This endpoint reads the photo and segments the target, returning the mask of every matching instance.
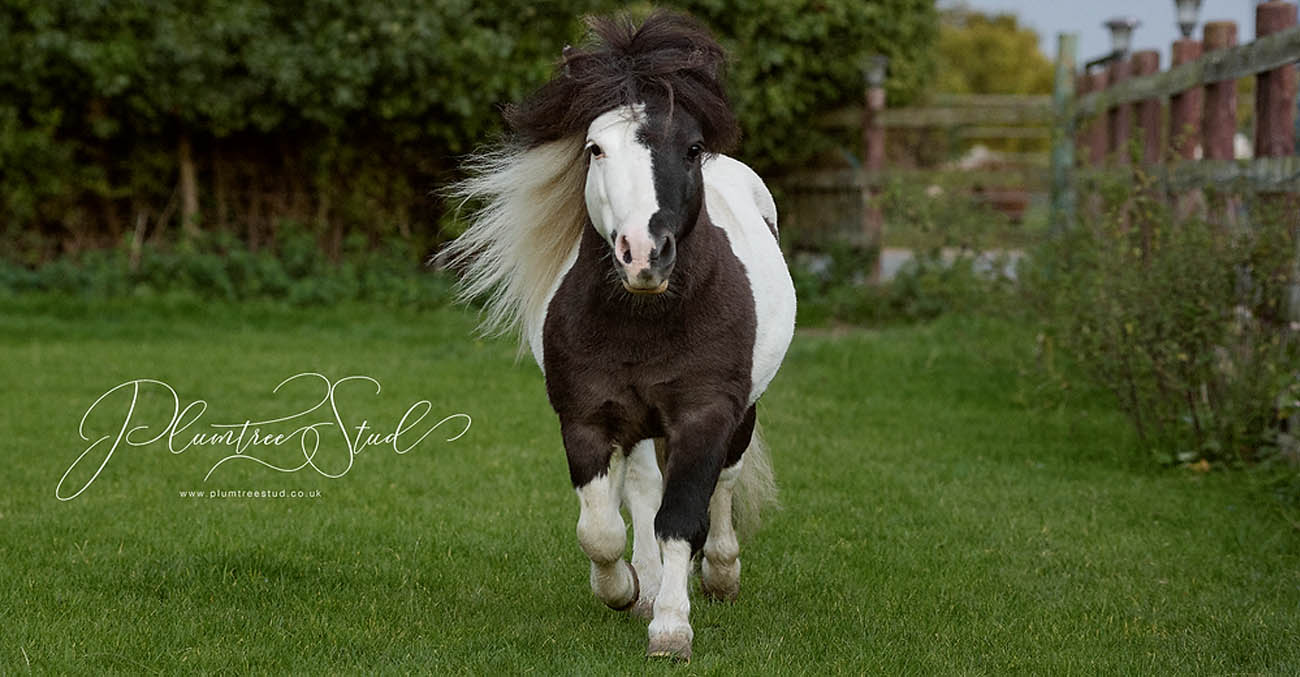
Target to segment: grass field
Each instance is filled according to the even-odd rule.
[[[539,373],[529,361],[514,365],[512,344],[471,339],[472,318],[458,311],[417,313],[364,306],[309,310],[154,301],[140,304],[0,299],[0,434],[5,450],[0,483],[0,673],[122,673],[819,674],[1300,674],[1300,538],[1266,495],[1240,475],[1145,469],[1130,463],[1132,434],[1103,398],[1076,397],[1069,407],[1038,406],[1018,363],[1033,335],[999,321],[955,317],[912,329],[802,333],[760,410],[782,486],[784,506],[744,550],[741,600],[733,605],[694,603],[695,657],[687,667],[645,661],[645,623],[607,610],[588,593],[586,563],[574,536],[577,508]],[[390,432],[412,402],[429,400],[432,420],[461,411],[474,417],[470,432],[450,443],[441,429],[402,456],[380,446],[363,451],[346,474],[332,480],[308,468],[288,475],[239,459],[204,475],[229,449],[199,446],[173,455],[164,442],[119,450],[83,494],[67,503],[55,499],[56,482],[87,445],[76,434],[82,414],[106,389],[145,376],[170,383],[184,404],[202,398],[208,407],[198,425],[274,417],[312,406],[321,396],[304,382],[272,395],[280,379],[311,370],[336,378],[363,373],[383,383],[378,395],[356,383],[339,386],[340,415]],[[92,434],[117,434],[127,400],[111,396],[87,421]],[[319,498],[206,498],[210,490],[320,491]],[[165,426],[168,404],[146,389],[131,420]],[[317,460],[327,473],[345,468],[348,455],[329,430]],[[303,420],[330,420],[319,410]]]

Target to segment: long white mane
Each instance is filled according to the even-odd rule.
[[[480,331],[489,336],[519,332],[521,339],[541,332],[549,293],[558,282],[570,254],[575,251],[587,221],[584,194],[587,166],[582,160],[584,136],[578,135],[529,148],[508,145],[475,155],[465,165],[472,176],[450,187],[447,194],[463,206],[470,205],[468,229],[446,249],[447,262],[463,272],[459,298],[463,303],[485,296],[486,304],[480,317]]]

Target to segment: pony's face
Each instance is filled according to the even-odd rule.
[[[703,191],[702,173],[703,143],[699,122],[679,108],[671,114],[640,104],[613,109],[597,117],[588,128],[586,147],[589,163],[585,192],[587,210],[593,224],[611,250],[615,270],[626,291],[639,294],[657,294],[666,291],[677,255],[677,244],[688,235],[700,213]]]

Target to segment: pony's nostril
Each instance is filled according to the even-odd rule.
[[[630,264],[632,260],[631,248],[626,236],[622,236],[618,241],[616,248],[616,252],[621,260],[626,264]]]
[[[671,233],[665,235],[661,244],[651,252],[650,260],[656,262],[668,262],[673,260],[674,254],[674,239]]]

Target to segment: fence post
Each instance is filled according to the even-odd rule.
[[[885,167],[885,131],[880,114],[886,108],[886,93],[882,82],[868,81],[866,89],[863,132],[864,154],[864,184],[862,189],[863,209],[863,231],[866,247],[875,249],[876,253],[869,280],[872,284],[880,283],[881,275],[881,260],[883,256],[883,214],[877,199],[879,193],[872,188],[873,181]]]
[[[1173,96],[1170,107],[1170,134],[1172,158],[1187,160],[1194,159],[1201,126],[1201,119],[1204,94],[1202,85],[1196,85],[1191,88]],[[1172,65],[1177,66],[1199,59],[1202,53],[1202,44],[1193,38],[1184,38],[1174,42],[1172,46]]]
[[[1288,64],[1279,68],[1257,74],[1256,87],[1256,121],[1254,149],[1256,157],[1278,157],[1291,155],[1295,149],[1296,140],[1294,124],[1297,90],[1297,75],[1294,64]],[[1297,7],[1289,2],[1269,1],[1256,6],[1256,36],[1263,37],[1289,28],[1297,24]],[[1293,194],[1260,195],[1260,204],[1269,210],[1266,217],[1284,219],[1294,235],[1297,225],[1297,197]],[[1288,318],[1293,321],[1300,320],[1300,291],[1295,282],[1300,278],[1300,250],[1292,264],[1292,285],[1288,292]],[[1293,416],[1290,424],[1296,425],[1300,420]]]
[[[1163,156],[1162,101],[1157,98],[1143,100],[1137,104],[1137,125],[1142,135],[1143,148],[1142,163],[1147,166],[1159,164]],[[1160,69],[1160,53],[1154,50],[1144,50],[1135,53],[1132,58],[1132,70],[1134,75],[1138,77],[1156,74]]]
[[[1230,160],[1234,158],[1234,138],[1236,126],[1236,114],[1237,98],[1235,81],[1229,80],[1206,85],[1202,124],[1202,136],[1203,158],[1211,160]],[[1236,46],[1237,42],[1237,24],[1231,21],[1208,22],[1204,28],[1204,53]]]
[[[1108,113],[1104,111],[1099,111],[1088,125],[1088,158],[1089,164],[1095,167],[1100,167],[1105,161],[1107,149],[1108,127]],[[1104,70],[1085,74],[1089,82],[1088,92],[1097,92],[1104,91],[1108,84],[1108,75]]]
[[[1079,164],[1086,164],[1088,160],[1090,126],[1083,120],[1077,118],[1073,120],[1075,135],[1075,142]],[[1074,76],[1074,89],[1076,97],[1082,97],[1090,93],[1091,79],[1086,71],[1075,71]]]
[[[1110,109],[1108,116],[1108,132],[1109,144],[1108,149],[1113,163],[1121,165],[1128,163],[1128,146],[1132,133],[1132,104],[1121,104]],[[1107,76],[1107,86],[1112,86],[1129,78],[1131,71],[1131,62],[1129,58],[1125,57],[1114,60],[1108,69]]]
[[[866,91],[865,123],[863,127],[864,159],[864,169],[868,172],[875,173],[884,169],[885,161],[885,130],[880,121],[880,114],[885,108],[885,91],[883,87],[869,86]]]
[[[1051,227],[1055,233],[1066,230],[1073,225],[1075,213],[1075,197],[1072,172],[1075,161],[1075,127],[1073,115],[1074,86],[1077,43],[1077,35],[1070,33],[1059,33],[1053,96],[1053,106],[1056,118],[1054,128],[1051,160],[1052,166],[1052,212]]]
[[[1256,157],[1275,157],[1291,155],[1295,144],[1293,122],[1295,116],[1296,84],[1296,72],[1293,65],[1289,64],[1257,75],[1256,102],[1256,123],[1254,149]],[[1297,21],[1297,8],[1292,3],[1274,0],[1256,6],[1256,36],[1263,37],[1294,26]]]

